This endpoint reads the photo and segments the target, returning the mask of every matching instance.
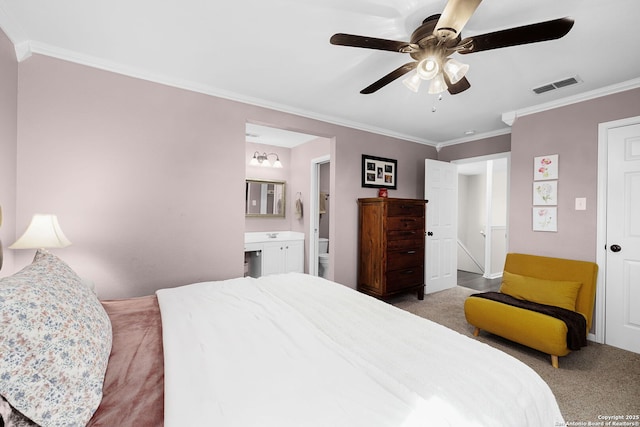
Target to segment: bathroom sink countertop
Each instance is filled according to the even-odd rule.
[[[274,231],[272,232],[249,232],[245,233],[244,239],[244,243],[258,243],[278,241],[304,240],[304,233],[299,232],[287,231]]]

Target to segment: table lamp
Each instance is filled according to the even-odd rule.
[[[32,219],[27,229],[22,236],[9,246],[10,249],[29,249],[52,248],[63,248],[72,244],[64,234],[61,229],[56,215],[48,214],[35,214]]]

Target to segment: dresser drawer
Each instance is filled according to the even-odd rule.
[[[386,234],[388,241],[405,240],[418,240],[424,238],[424,229],[420,228],[415,229],[393,230],[388,230]]]
[[[392,231],[411,230],[416,230],[423,229],[425,225],[424,217],[389,217],[387,220],[387,228],[388,232]]]
[[[419,266],[411,268],[387,272],[386,277],[386,285],[387,291],[393,291],[400,290],[407,287],[423,284],[424,282],[424,271],[422,266]]]
[[[424,261],[424,250],[419,247],[416,248],[398,251],[388,251],[387,256],[387,271],[398,270],[418,266],[422,266]]]
[[[424,215],[424,211],[425,209],[424,204],[411,203],[405,202],[400,202],[396,203],[390,203],[387,207],[387,216],[390,217],[402,216],[403,217],[420,217]]]
[[[388,238],[387,243],[387,250],[391,251],[404,250],[408,250],[422,247],[424,243],[424,234],[421,230],[420,232],[413,235],[412,237],[403,239],[394,239]]]

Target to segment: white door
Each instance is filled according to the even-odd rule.
[[[429,201],[426,205],[426,228],[427,234],[425,242],[425,293],[431,293],[457,286],[457,190],[458,186],[457,165],[450,163],[426,159],[425,164],[425,199]]]
[[[605,340],[607,344],[635,352],[640,354],[640,124],[608,129],[607,200],[606,253]]]

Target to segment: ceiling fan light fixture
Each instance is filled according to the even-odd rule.
[[[448,58],[443,67],[444,72],[446,73],[451,83],[454,84],[458,83],[465,76],[469,69],[469,64],[464,64],[452,58]]]
[[[444,77],[442,73],[439,73],[436,77],[432,79],[429,87],[428,92],[430,94],[438,94],[444,92],[448,87],[445,81]]]
[[[422,79],[426,80],[430,80],[437,76],[440,71],[440,67],[437,60],[431,56],[420,61],[417,66],[417,73]]]
[[[417,73],[413,73],[408,77],[406,78],[402,81],[405,86],[412,91],[416,93],[418,93],[420,85],[422,80],[418,74]]]

